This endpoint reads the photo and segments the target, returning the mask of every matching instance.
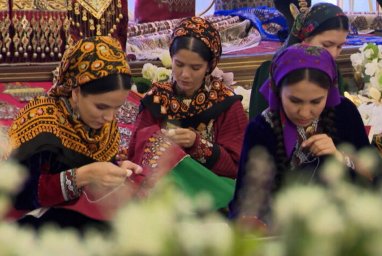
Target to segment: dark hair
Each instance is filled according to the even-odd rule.
[[[125,90],[130,90],[131,88],[131,76],[127,74],[122,74],[118,73],[116,74],[108,75],[108,76],[97,79],[84,84],[80,85],[80,91],[83,96],[92,95],[94,95],[106,93],[113,91],[122,89]]]
[[[314,30],[312,32],[310,36],[308,37],[312,37],[322,33],[326,31],[333,30],[340,30],[349,31],[349,21],[348,17],[343,15],[344,16],[336,16],[331,18],[327,20],[321,24]]]
[[[299,69],[292,71],[285,76],[281,81],[279,85],[277,85],[277,88],[281,88],[284,86],[286,86],[300,82],[304,80],[308,80],[308,81],[316,84],[325,89],[329,89],[332,84],[330,77],[327,74],[320,70],[312,68],[305,68],[303,69]]]
[[[198,53],[203,59],[209,63],[213,60],[213,55],[210,49],[200,40],[196,38],[187,36],[182,36],[184,37],[179,37],[175,38],[170,48],[170,56],[173,57],[179,50],[184,49],[189,50],[193,52]]]
[[[280,83],[277,87],[277,94],[280,95],[280,90],[283,86],[287,86],[293,84],[306,80],[316,84],[322,88],[329,89],[333,85],[328,75],[318,69],[308,68],[295,70],[289,73],[282,79]],[[276,146],[276,153],[275,157],[277,168],[277,173],[275,178],[276,186],[281,184],[283,175],[287,169],[291,167],[287,157],[284,144],[283,132],[281,120],[279,113],[275,112],[272,116],[273,128],[276,138],[277,143]],[[320,122],[319,127],[321,132],[328,134],[329,136],[333,138],[334,143],[336,143],[337,139],[334,135],[336,131],[334,124],[334,108],[325,108],[320,117]]]

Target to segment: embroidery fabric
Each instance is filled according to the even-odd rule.
[[[305,128],[297,126],[298,138],[292,158],[291,165],[293,169],[304,163],[308,163],[315,160],[317,157],[314,156],[309,150],[310,149],[302,148],[301,146],[302,142],[306,140],[317,132],[318,123],[318,119],[317,119],[313,121],[311,125]]]

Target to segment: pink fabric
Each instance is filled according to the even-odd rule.
[[[187,17],[195,16],[195,0],[185,0],[173,1],[173,3],[169,3],[168,1],[158,0],[135,0],[135,6],[134,13],[135,21],[139,23],[158,21],[169,19],[175,19]]]

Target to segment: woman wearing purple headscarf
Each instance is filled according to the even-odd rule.
[[[341,8],[336,5],[329,3],[318,3],[311,7],[308,11],[299,13],[294,22],[289,35],[282,48],[290,46],[297,43],[302,43],[310,45],[323,47],[329,51],[334,59],[340,55],[343,45],[345,44],[349,29],[349,22],[348,18],[344,13]],[[259,114],[268,106],[266,101],[263,96],[259,91],[259,89],[266,79],[268,79],[270,65],[271,61],[264,61],[256,71],[253,83],[250,102],[249,117],[252,118]],[[343,93],[345,89],[345,84],[341,76],[338,76],[339,81],[338,82],[340,91]]]
[[[341,97],[337,85],[337,71],[335,63],[330,53],[325,48],[297,44],[285,49],[276,56],[271,65],[270,79],[259,89],[270,106],[262,114],[251,120],[247,127],[242,150],[234,199],[230,205],[230,217],[249,215],[263,216],[270,209],[260,208],[268,204],[257,200],[253,197],[258,193],[251,191],[251,205],[257,204],[261,205],[255,209],[256,213],[250,212],[244,202],[249,188],[255,186],[254,181],[259,180],[259,175],[265,167],[253,166],[247,166],[254,159],[250,156],[252,149],[261,148],[266,150],[274,164],[274,168],[270,173],[266,182],[259,185],[269,191],[275,192],[284,184],[287,177],[305,182],[319,181],[319,174],[320,167],[329,156],[335,156],[340,160],[350,169],[349,174],[352,178],[357,178],[360,169],[358,163],[349,155],[340,151],[339,146],[344,143],[350,144],[357,150],[370,146],[361,117],[355,105],[345,98]],[[257,151],[255,158],[259,156]]]

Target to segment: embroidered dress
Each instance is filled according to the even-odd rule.
[[[219,175],[230,177],[235,177],[236,169],[236,163],[240,154],[240,144],[242,140],[242,132],[247,121],[245,114],[235,116],[235,113],[241,113],[242,106],[240,102],[241,96],[235,95],[233,91],[216,80],[208,92],[203,86],[198,90],[192,98],[186,99],[179,98],[174,92],[171,83],[159,84],[153,84],[154,87],[142,101],[142,105],[143,109],[137,124],[137,131],[143,127],[155,124],[159,128],[177,127],[190,128],[197,131],[197,137],[194,146],[185,150],[186,153],[212,171]],[[230,122],[223,123],[226,120],[230,120]],[[185,101],[189,101],[188,105]]]
[[[355,105],[347,99],[340,96],[337,86],[337,75],[335,63],[329,52],[323,48],[297,44],[283,50],[273,59],[270,71],[270,79],[262,86],[260,90],[264,97],[268,101],[269,107],[261,114],[252,119],[246,129],[239,167],[234,197],[230,204],[230,217],[235,218],[244,214],[255,215],[261,219],[269,217],[270,207],[270,199],[261,201],[266,209],[262,212],[249,212],[242,206],[249,203],[245,200],[252,200],[246,192],[246,187],[251,187],[252,183],[246,185],[246,181],[264,171],[248,165],[251,160],[251,151],[257,148],[265,150],[271,157],[269,165],[274,166],[261,179],[267,180],[260,184],[254,184],[265,195],[271,195],[285,184],[287,178],[302,182],[321,182],[318,173],[322,164],[331,156],[327,155],[317,157],[301,147],[301,142],[316,133],[324,133],[331,137],[336,148],[343,143],[352,145],[357,151],[366,147],[371,147],[360,115]],[[323,73],[330,79],[330,86],[327,90],[325,106],[319,117],[311,121],[310,127],[298,127],[287,117],[286,112],[276,89],[287,75],[294,71],[306,68],[311,68]],[[323,119],[325,111],[331,111],[331,128],[325,126]],[[362,179],[361,175],[357,175],[354,169],[346,163],[349,168],[348,174],[351,179]],[[277,164],[285,160],[285,166],[277,166]]]
[[[169,176],[173,176],[182,189],[193,196],[202,191],[209,193],[213,196],[216,208],[225,207],[232,196],[233,192],[234,180],[224,177],[235,178],[239,159],[244,129],[248,121],[241,102],[241,96],[235,95],[232,89],[226,86],[219,79],[211,77],[210,79],[204,79],[204,83],[197,88],[193,95],[187,97],[176,92],[176,81],[165,83],[154,83],[151,89],[141,101],[141,110],[138,116],[135,131],[131,140],[129,151],[129,159],[137,163],[141,163],[146,172],[151,173],[160,170],[171,171]],[[216,29],[212,27],[210,23],[200,17],[192,17],[181,21],[179,26],[174,29],[171,45],[177,37],[193,37],[202,41],[212,53],[212,59],[209,64],[209,73],[216,67],[222,51],[220,37]],[[182,148],[165,137],[160,129],[173,128],[177,127],[186,128],[196,131],[196,138],[194,144],[189,148]],[[159,150],[162,147],[172,148],[165,153]]]
[[[235,196],[230,204],[230,217],[236,217],[240,210],[240,195],[244,189],[246,180],[245,176],[247,172],[245,168],[249,160],[249,152],[256,147],[262,147],[272,156],[276,155],[277,147],[277,143],[276,136],[273,130],[271,123],[264,113],[251,120],[246,130],[244,143],[241,155],[240,165],[236,185]],[[355,105],[346,98],[341,97],[341,103],[334,108],[334,112],[336,117],[333,125],[336,131],[334,135],[337,139],[335,143],[337,145],[344,143],[350,143],[358,150],[367,147],[371,147],[365,132],[361,117]],[[318,181],[320,166],[324,165],[328,157],[324,156],[313,160],[303,164],[303,169],[294,170],[293,177],[297,179],[301,179],[305,182]],[[267,190],[276,191],[282,186],[285,181],[286,173],[278,173],[278,182],[272,186],[268,185]],[[349,169],[349,176],[355,177],[355,172]],[[318,130],[320,125],[318,122]]]
[[[69,226],[81,229],[88,224],[102,225],[99,221],[107,218],[95,205],[84,205],[77,207],[83,198],[81,191],[76,185],[76,168],[95,162],[104,162],[113,161],[117,153],[120,142],[120,136],[116,120],[105,123],[102,128],[95,130],[87,126],[77,115],[69,102],[69,95],[74,88],[101,78],[107,78],[112,79],[111,74],[121,74],[130,75],[130,70],[125,58],[125,54],[116,40],[109,37],[95,37],[80,41],[65,52],[54,83],[47,96],[41,96],[30,101],[17,115],[9,130],[10,141],[13,151],[11,156],[25,167],[29,175],[20,193],[15,196],[14,209],[8,214],[8,218],[22,218],[19,222],[38,227],[46,222],[53,222],[64,227]],[[24,215],[29,212],[33,217]]]

